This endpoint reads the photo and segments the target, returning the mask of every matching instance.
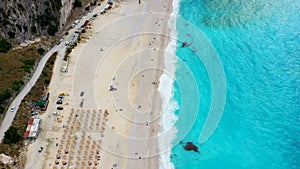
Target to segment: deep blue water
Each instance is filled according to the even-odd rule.
[[[253,0],[181,0],[179,14],[187,21],[194,25],[204,33],[216,51],[223,66],[226,80],[226,102],[221,120],[213,135],[205,143],[199,143],[199,136],[212,103],[212,89],[209,74],[202,60],[195,53],[192,48],[182,48],[178,47],[177,52],[178,59],[182,60],[189,69],[189,72],[177,65],[176,75],[177,81],[184,79],[185,73],[192,73],[197,84],[198,88],[192,89],[192,93],[181,93],[180,82],[175,83],[174,92],[174,98],[179,104],[179,109],[176,113],[188,114],[192,112],[182,112],[182,100],[191,100],[190,106],[199,106],[198,116],[189,133],[182,139],[183,143],[175,145],[172,150],[171,160],[176,169],[266,169],[300,169],[300,2],[296,0],[271,0],[267,1]],[[191,46],[197,46],[198,41],[191,40],[195,33],[183,31],[185,26],[181,22],[177,23],[178,39],[193,43]],[[199,153],[184,150],[183,144],[190,141],[199,147]],[[197,90],[201,101],[195,103],[191,101],[195,98],[190,94],[198,95]],[[177,127],[180,131],[182,123],[178,122]],[[181,42],[177,41],[179,47]],[[190,83],[185,79],[186,84]],[[193,121],[185,121],[189,123]]]

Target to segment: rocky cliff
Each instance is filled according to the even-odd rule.
[[[74,0],[0,0],[0,37],[8,38],[14,41],[22,41],[26,39],[32,39],[37,36],[46,35],[53,35],[65,24],[66,20],[70,14],[73,7]]]

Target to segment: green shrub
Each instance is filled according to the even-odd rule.
[[[8,90],[3,91],[5,92],[0,93],[0,102],[1,102],[10,98],[11,96],[11,92]]]
[[[14,84],[12,88],[14,91],[19,91],[20,89],[20,85],[16,84]]]
[[[11,31],[9,31],[8,34],[9,38],[12,39],[10,38],[15,38],[15,32]]]
[[[54,36],[55,34],[58,30],[58,26],[52,25],[48,27],[47,31],[50,36]]]
[[[6,39],[2,38],[0,40],[0,53],[4,53],[8,52],[11,48],[12,46]]]
[[[48,73],[44,71],[42,72],[43,76],[47,77],[48,75]]]
[[[25,11],[24,6],[23,8],[22,4],[18,4],[18,10],[21,12]]]
[[[49,85],[50,84],[50,80],[49,79],[45,79],[44,82],[45,84]]]
[[[25,60],[21,60],[21,61],[24,65],[20,68],[23,68],[25,72],[30,73],[31,71],[31,69],[35,63],[36,59],[29,59]]]
[[[9,145],[17,143],[20,141],[21,141],[22,137],[21,136],[18,132],[16,127],[10,127],[5,133],[3,140],[4,145],[5,144],[9,144]]]
[[[34,34],[37,33],[37,30],[35,26],[31,26],[30,30],[32,31],[30,32]]]
[[[42,55],[45,53],[45,50],[42,48],[38,48],[38,52],[41,56]]]
[[[24,81],[22,80],[21,80],[17,82],[21,85],[24,85]]]
[[[74,7],[82,7],[82,3],[81,0],[75,0],[74,5]]]
[[[2,105],[0,105],[0,114],[4,114],[5,107]]]

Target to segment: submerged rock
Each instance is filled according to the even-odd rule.
[[[198,147],[196,146],[191,142],[187,142],[185,146],[184,147],[185,150],[190,151],[192,150],[196,152],[200,152],[198,151]]]

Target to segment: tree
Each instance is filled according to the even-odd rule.
[[[45,53],[45,50],[42,48],[38,48],[38,53],[41,55]]]
[[[8,90],[6,90],[1,93],[0,94],[0,102],[4,101],[10,98],[11,96],[11,92]]]
[[[58,27],[55,25],[50,25],[47,30],[47,31],[50,36],[54,36],[57,31],[58,31]]]
[[[6,108],[2,105],[0,105],[0,114],[3,114],[5,109]]]
[[[2,38],[0,40],[0,53],[5,53],[9,51],[12,46],[6,39]]]
[[[21,135],[19,135],[19,134],[16,127],[10,127],[5,133],[3,140],[3,143],[6,144],[11,144],[9,145],[17,143],[22,139]]]
[[[49,85],[50,84],[50,80],[49,79],[45,79],[44,82],[45,84]]]
[[[82,7],[82,3],[81,0],[75,0],[74,5],[74,7]]]

